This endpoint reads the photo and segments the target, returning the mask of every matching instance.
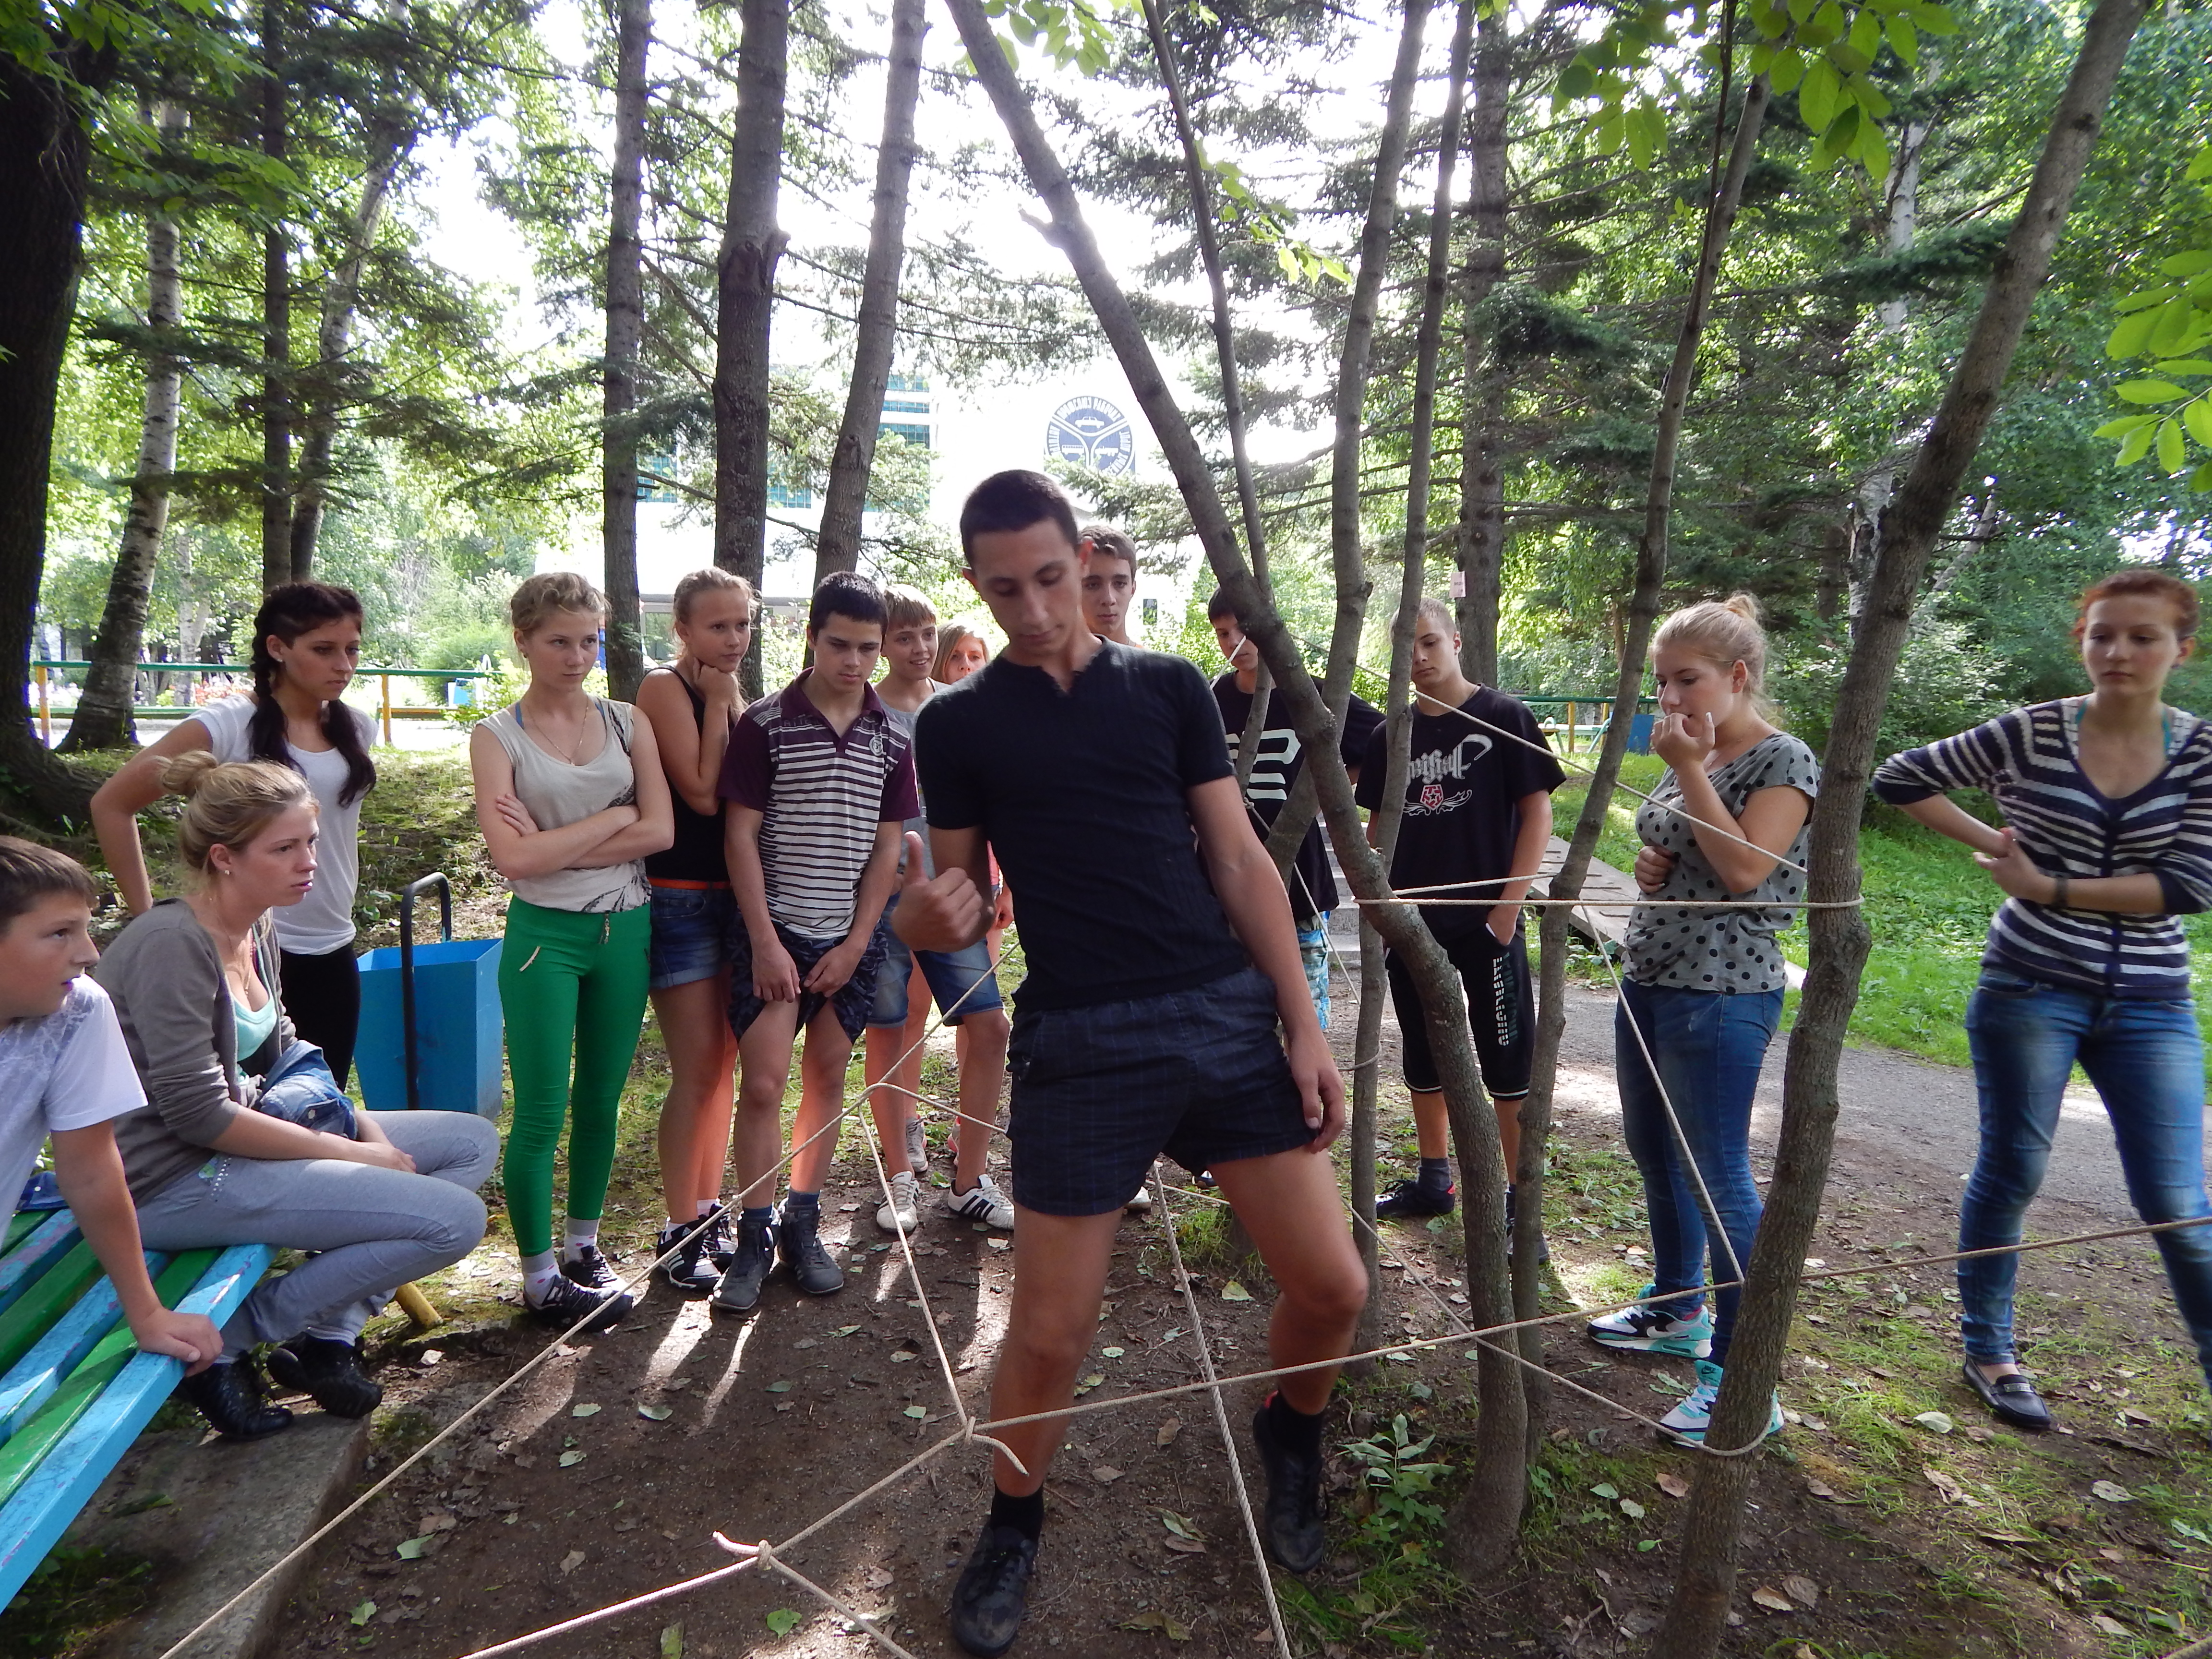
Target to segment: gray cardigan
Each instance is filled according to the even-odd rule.
[[[258,1083],[238,1067],[234,1008],[215,942],[182,899],[164,900],[126,926],[104,955],[93,975],[110,994],[149,1103],[118,1121],[116,1136],[134,1202],[141,1204],[209,1161],[211,1145],[258,1097]],[[265,916],[256,941],[257,963],[263,981],[279,1001],[276,1051],[281,1054],[297,1035],[282,1009],[277,952]]]

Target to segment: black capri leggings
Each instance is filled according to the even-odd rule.
[[[1523,937],[1517,933],[1510,944],[1501,945],[1485,927],[1463,938],[1441,941],[1464,984],[1474,1045],[1485,1086],[1492,1096],[1511,1099],[1528,1094],[1530,1085],[1534,1042],[1533,983]],[[1410,973],[1395,955],[1386,955],[1385,966],[1401,1030],[1402,1065],[1407,1086],[1413,1091],[1431,1091],[1441,1088],[1419,998]]]
[[[360,975],[351,945],[322,955],[308,955],[281,951],[282,1002],[301,1039],[320,1047],[339,1089],[346,1090],[356,1040],[361,1004]]]

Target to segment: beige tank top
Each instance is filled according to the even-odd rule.
[[[514,792],[542,830],[566,827],[611,806],[636,804],[635,777],[630,753],[635,709],[629,704],[599,698],[595,704],[609,730],[598,754],[580,765],[569,765],[550,754],[525,732],[520,704],[501,710],[483,721],[508,756],[514,769]],[[647,903],[650,896],[642,860],[601,868],[565,869],[547,875],[509,879],[507,884],[517,897],[546,908],[586,914],[626,911]]]

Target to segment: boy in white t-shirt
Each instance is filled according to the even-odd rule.
[[[112,1131],[113,1120],[144,1105],[144,1097],[108,994],[84,973],[99,957],[87,932],[96,890],[86,871],[64,855],[15,837],[0,836],[0,1195],[11,1211],[45,1140],[52,1137],[54,1175],[82,1233],[110,1276],[133,1337],[143,1350],[182,1359],[191,1373],[203,1370],[222,1350],[222,1340],[209,1318],[163,1307],[146,1272],[137,1218]]]

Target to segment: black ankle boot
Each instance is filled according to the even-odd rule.
[[[371,1413],[382,1401],[381,1387],[362,1370],[356,1345],[333,1340],[302,1336],[271,1351],[268,1358],[269,1376],[282,1387],[309,1395],[328,1414],[356,1419]]]
[[[180,1382],[177,1392],[200,1412],[225,1438],[244,1441],[258,1439],[284,1429],[293,1419],[289,1410],[269,1404],[264,1396],[261,1382],[250,1358],[242,1357],[230,1363],[216,1364]]]

